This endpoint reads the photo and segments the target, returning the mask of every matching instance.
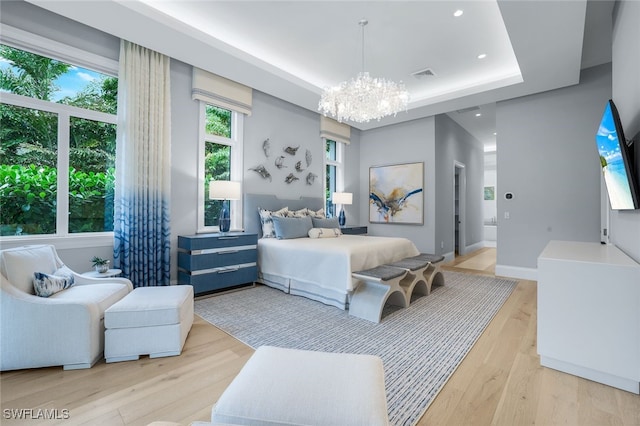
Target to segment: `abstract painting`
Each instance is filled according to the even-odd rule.
[[[423,213],[424,199],[423,195],[424,177],[424,166],[422,162],[370,167],[369,172],[369,223],[423,224]]]

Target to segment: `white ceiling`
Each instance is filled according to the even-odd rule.
[[[362,33],[358,21],[364,18],[369,21],[364,34],[365,69],[373,76],[403,81],[411,97],[408,111],[376,122],[350,124],[362,130],[446,112],[485,145],[495,144],[495,102],[578,83],[581,66],[591,66],[610,61],[612,1],[597,2],[581,0],[560,1],[488,0],[456,1],[317,1],[87,0],[82,1],[26,0],[41,7],[197,66],[316,112],[321,90],[353,77],[362,70]],[[417,78],[411,74],[426,68],[432,69],[436,76]],[[583,59],[583,39],[586,46],[600,47]],[[464,12],[460,17],[452,16],[458,8]],[[593,27],[602,35],[591,36]],[[608,57],[602,53],[608,42]],[[476,58],[481,53],[488,55],[483,59]]]

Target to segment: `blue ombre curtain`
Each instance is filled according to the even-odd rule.
[[[170,58],[132,43],[121,40],[118,94],[115,203],[114,208],[114,266],[123,270],[123,275],[131,280],[135,287],[170,285],[170,80]]]

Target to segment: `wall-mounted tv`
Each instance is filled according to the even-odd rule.
[[[625,139],[620,119],[615,104],[610,99],[605,108],[602,119],[595,138],[600,157],[601,166],[612,210],[631,210],[640,208],[639,203],[638,187],[634,167],[634,161],[630,146]]]

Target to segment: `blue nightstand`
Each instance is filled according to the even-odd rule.
[[[346,226],[340,228],[342,233],[348,235],[364,235],[368,233],[368,229],[367,226]]]
[[[201,234],[189,236],[178,236],[178,283],[194,285],[194,292],[196,296],[217,292],[246,284],[253,284],[257,279],[257,233],[228,232],[224,233]]]

